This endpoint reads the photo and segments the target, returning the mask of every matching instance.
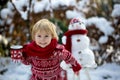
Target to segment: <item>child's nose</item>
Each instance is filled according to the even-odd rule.
[[[45,38],[43,37],[40,39],[43,41],[45,41]]]

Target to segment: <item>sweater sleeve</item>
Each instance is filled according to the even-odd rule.
[[[79,71],[82,67],[81,66],[77,61],[72,55],[69,51],[64,48],[62,50],[61,57],[67,64],[71,64],[73,71],[75,72]]]
[[[23,54],[21,61],[21,62],[26,65],[30,65],[31,61],[31,59],[28,55],[27,57],[27,45],[24,45],[23,48],[22,56]]]

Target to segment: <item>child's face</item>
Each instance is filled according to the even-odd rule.
[[[51,43],[52,35],[47,33],[48,32],[43,31],[41,32],[39,31],[35,33],[35,39],[34,39],[37,45],[38,45],[43,48],[44,48],[50,44]]]

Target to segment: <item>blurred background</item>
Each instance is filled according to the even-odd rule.
[[[88,33],[87,35],[90,39],[90,47],[94,52],[97,64],[101,65],[105,63],[115,63],[120,64],[120,0],[0,0],[0,57],[10,57],[10,53],[9,50],[11,45],[22,45],[31,41],[31,36],[30,34],[32,26],[39,20],[43,18],[46,18],[52,21],[57,26],[57,30],[60,40],[59,38],[59,43],[61,43],[62,45],[61,38],[68,29],[68,26],[71,19],[77,17],[84,19]]]

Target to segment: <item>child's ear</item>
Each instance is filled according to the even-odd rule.
[[[35,41],[35,37],[33,35],[32,40]]]

